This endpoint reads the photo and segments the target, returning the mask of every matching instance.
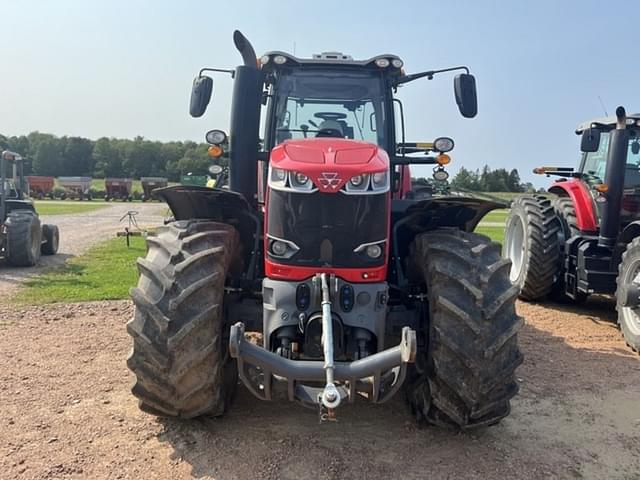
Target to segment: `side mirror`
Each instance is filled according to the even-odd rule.
[[[474,118],[477,114],[477,96],[475,78],[472,74],[459,74],[454,79],[454,91],[457,105],[462,116],[466,118]]]
[[[581,140],[581,152],[597,152],[599,147],[600,142],[601,130],[594,128],[591,128],[584,130]]]
[[[206,110],[211,98],[213,90],[213,79],[206,76],[197,76],[193,82],[190,103],[190,107],[189,111],[191,116],[197,118],[202,116]]]

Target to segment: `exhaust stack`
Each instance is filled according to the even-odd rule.
[[[253,47],[243,34],[236,29],[233,36],[235,45],[242,57],[244,64],[237,67],[235,71],[230,127],[230,150],[229,185],[231,190],[242,194],[250,205],[256,206],[257,182],[257,165],[259,146],[259,128],[261,104],[263,85],[263,74],[257,67],[257,59]]]
[[[598,241],[598,246],[602,247],[611,248],[615,246],[619,231],[620,215],[624,186],[628,144],[629,140],[629,133],[626,127],[626,113],[624,107],[620,106],[616,109],[617,124],[616,128],[610,132],[610,141],[604,181],[608,188],[605,194],[606,202],[603,210]]]

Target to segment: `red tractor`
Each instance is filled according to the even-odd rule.
[[[409,198],[410,164],[432,164],[441,180],[453,141],[443,137],[431,143],[405,143],[401,101],[393,96],[400,85],[444,72],[463,70],[454,80],[456,101],[463,117],[474,117],[477,111],[475,80],[465,66],[405,75],[401,58],[384,54],[362,61],[334,51],[303,60],[283,52],[269,52],[258,60],[246,37],[235,31],[234,41],[245,62],[234,70],[203,69],[193,83],[190,114],[195,117],[203,115],[212,94],[213,80],[201,74],[206,70],[227,72],[235,78],[229,140],[229,188],[173,186],[155,192],[170,206],[175,220],[148,237],[148,255],[139,261],[140,280],[131,293],[136,310],[126,329],[133,338],[133,350],[127,364],[137,377],[133,390],[143,410],[157,415],[187,418],[225,413],[239,380],[257,397],[264,400],[288,399],[319,410],[321,420],[335,419],[337,406],[358,399],[382,403],[404,387],[404,393],[418,419],[442,426],[469,428],[493,425],[509,414],[510,400],[519,389],[513,373],[522,360],[516,337],[523,320],[515,313],[516,288],[509,281],[510,262],[501,257],[500,245],[472,232],[481,217],[501,204],[472,198],[435,196],[420,200]],[[224,132],[214,129],[206,137],[218,156],[228,139]],[[261,345],[246,340],[245,331],[262,331]]]
[[[555,195],[553,199],[538,195],[520,197],[514,200],[506,226],[504,254],[513,262],[510,277],[520,291],[520,299],[532,301],[543,299],[549,294],[577,301],[585,300],[589,294],[615,294],[617,299],[618,323],[628,344],[635,350],[640,350],[640,114],[627,115],[623,107],[618,107],[615,117],[597,119],[579,126],[576,133],[581,134],[582,159],[578,170],[564,167],[542,167],[535,169],[534,173],[561,176],[548,190]]]

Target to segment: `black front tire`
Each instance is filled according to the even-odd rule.
[[[57,253],[59,245],[59,230],[57,226],[49,224],[44,224],[42,228],[42,235],[44,239],[44,243],[42,243],[41,249],[41,253],[45,255],[53,255]]]
[[[8,231],[7,248],[8,251],[7,258],[8,263],[13,266],[32,266],[36,265],[40,258],[41,253],[42,233],[39,217],[32,210],[14,210],[8,214],[7,219],[5,223]]]
[[[515,313],[515,302],[518,290],[509,280],[510,262],[501,257],[500,245],[481,235],[453,230],[438,230],[419,235],[412,244],[410,262],[415,267],[414,278],[426,285],[429,308],[427,343],[418,353],[415,367],[409,376],[406,389],[407,399],[418,420],[441,426],[459,429],[471,429],[495,424],[510,413],[510,399],[519,391],[514,372],[523,359],[517,343],[517,334],[524,321]]]
[[[624,306],[626,291],[626,285],[633,284],[640,288],[640,237],[636,237],[628,244],[621,261],[619,265],[619,274],[617,280],[616,303],[616,307],[618,314],[618,323],[627,344],[636,352],[640,352],[640,307],[628,307]]]
[[[513,201],[506,224],[503,255],[512,261],[509,277],[514,285],[519,288],[519,297],[524,300],[533,301],[542,299],[551,292],[555,282],[560,275],[560,262],[559,235],[561,227],[550,200],[543,196],[536,195],[518,197]]]
[[[135,307],[134,318],[127,323],[127,330],[133,339],[133,349],[127,363],[136,376],[136,382],[132,389],[143,411],[160,416],[191,418],[203,415],[222,415],[230,402],[237,384],[236,362],[228,355],[228,331],[230,326],[225,323],[223,305],[225,279],[230,268],[235,264],[236,250],[239,243],[237,231],[229,225],[206,221],[179,221],[158,228],[155,234],[147,238],[147,257],[138,261],[140,276],[138,286],[130,291]]]

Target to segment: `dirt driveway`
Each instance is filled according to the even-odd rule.
[[[241,387],[231,413],[223,418],[184,422],[156,419],[140,412],[128,390],[133,380],[124,363],[131,344],[123,328],[132,311],[128,302],[107,302],[22,309],[0,308],[0,479],[106,478],[180,479],[184,478],[243,479],[316,479],[533,478],[640,478],[640,358],[626,347],[612,323],[612,302],[598,298],[581,307],[518,305],[527,322],[520,339],[527,359],[518,372],[522,392],[513,403],[512,415],[496,427],[475,434],[457,434],[432,428],[420,429],[413,424],[400,397],[385,405],[341,408],[338,423],[318,426],[316,413],[291,404],[262,404]]]
[[[42,256],[40,262],[37,266],[29,268],[14,268],[8,266],[0,259],[0,297],[7,294],[18,286],[27,278],[34,276],[49,268],[61,265],[70,257],[81,254],[93,245],[113,236],[128,225],[127,221],[120,222],[121,218],[129,211],[138,211],[137,220],[140,225],[155,225],[162,224],[167,208],[164,204],[149,204],[114,203],[106,205],[102,208],[84,213],[79,213],[64,215],[45,215],[41,216],[42,223],[51,223],[58,226],[60,233],[60,244],[58,254],[53,256]]]

